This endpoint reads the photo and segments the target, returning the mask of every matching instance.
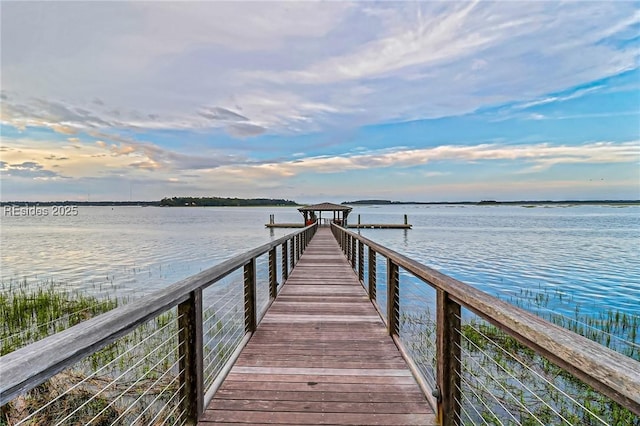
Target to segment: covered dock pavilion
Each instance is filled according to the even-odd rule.
[[[347,226],[347,218],[353,207],[325,202],[324,203],[302,207],[298,209],[304,217],[305,226],[313,223],[317,220],[319,225],[328,225],[331,223],[335,223],[342,226]],[[322,218],[322,212],[332,212],[333,217],[332,219]]]

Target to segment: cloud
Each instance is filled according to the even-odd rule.
[[[465,146],[447,145],[424,149],[387,149],[382,151],[351,155],[309,157],[288,162],[264,164],[233,169],[233,173],[244,173],[256,179],[271,175],[276,176],[291,176],[301,173],[339,173],[349,170],[361,170],[397,167],[403,168],[425,165],[429,163],[446,161],[461,163],[471,163],[485,161],[518,161],[532,166],[526,172],[539,172],[559,164],[599,164],[632,163],[640,161],[640,141],[621,143],[601,142],[572,146],[545,143],[531,145],[511,146],[488,144]]]
[[[508,107],[509,110],[517,111],[545,105],[553,103],[559,103],[579,98],[586,95],[606,89],[605,85],[601,84],[583,88],[572,89],[563,93],[551,95],[546,97],[513,104]],[[531,118],[536,119],[536,114],[532,114]]]
[[[140,169],[147,170],[155,170],[161,167],[161,165],[154,161],[150,160],[148,161],[142,161],[136,162],[129,164],[129,166]]]
[[[16,164],[9,164],[3,161],[0,161],[0,170],[4,176],[32,179],[46,179],[59,178],[64,177],[53,171],[44,169],[42,165],[36,162],[28,161]]]
[[[225,129],[230,135],[243,138],[244,137],[256,136],[262,134],[267,130],[265,128],[257,125],[249,124],[235,124],[226,127]]]
[[[471,164],[504,166],[535,174],[565,164],[628,164],[638,159],[637,144],[605,142],[568,146],[561,143],[509,145],[503,141],[479,145],[473,141],[496,141],[497,136],[517,142],[554,140],[555,130],[573,123],[548,121],[637,114],[630,103],[620,106],[625,112],[570,107],[626,86],[622,98],[637,88],[637,70],[612,83],[607,79],[637,68],[640,56],[633,42],[640,18],[632,2],[547,2],[481,2],[455,2],[176,2],[8,2],[2,11],[2,77],[3,175],[15,164],[17,174],[57,172],[78,180],[99,178],[138,179],[163,185],[177,178],[186,189],[284,188],[295,186],[311,175],[357,172],[353,176],[370,176],[372,171],[415,173],[436,178],[445,167]],[[485,120],[502,115],[537,121],[540,133],[501,127],[497,134],[483,134],[499,127]],[[442,137],[443,131],[421,135],[417,129],[437,129],[478,118],[478,137],[461,130]],[[387,124],[446,117],[453,119],[397,126],[397,136]],[[634,138],[613,129],[610,135],[595,137],[610,140]],[[560,134],[561,142],[578,143]]]
[[[2,9],[3,38],[12,42],[3,44],[3,94],[9,102],[3,106],[3,118],[18,128],[45,126],[67,133],[89,129],[203,129],[220,127],[219,122],[249,122],[273,134],[311,132],[370,124],[458,115],[493,105],[516,102],[523,108],[563,100],[548,94],[637,68],[638,50],[615,42],[630,36],[640,19],[633,3],[571,2],[556,4],[544,2],[528,3],[526,8],[515,2],[425,2],[361,3],[353,2],[245,3],[201,2],[174,3],[107,2],[102,4],[14,2]],[[241,128],[228,128],[230,135],[247,136]],[[95,79],[96,68],[109,79]]]
[[[115,146],[117,145],[113,145],[109,148],[113,155],[128,155],[133,153],[136,152],[136,147],[135,147],[131,145],[123,145]]]
[[[227,109],[219,107],[213,107],[205,109],[198,112],[198,114],[208,119],[214,120],[235,121],[246,121],[250,120],[246,117]]]
[[[432,171],[430,172],[426,172],[422,174],[422,176],[427,177],[435,177],[448,176],[452,174],[448,172],[440,172]]]

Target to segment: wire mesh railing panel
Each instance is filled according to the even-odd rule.
[[[270,300],[269,285],[269,254],[267,253],[256,258],[256,305],[258,314],[258,318],[261,318],[268,306]]]
[[[203,370],[204,391],[206,392],[213,383],[225,364],[239,344],[245,334],[244,313],[244,301],[243,270],[239,269],[207,288],[203,290]]]
[[[362,267],[362,275],[363,279],[362,283],[364,288],[368,295],[369,295],[369,289],[368,285],[369,275],[369,256],[368,247],[364,247],[363,253],[362,251],[363,257],[362,262],[359,263]]]
[[[387,312],[386,308],[387,304],[387,259],[383,256],[376,254],[376,298],[377,304],[380,310],[381,315],[386,323],[387,321]]]
[[[432,390],[436,388],[436,291],[430,286],[406,271],[400,268],[399,338],[423,377]]]
[[[276,262],[275,266],[276,272],[276,277],[277,285],[278,291],[284,283],[283,275],[282,270],[282,252],[281,247],[277,247],[276,252]]]
[[[177,309],[174,308],[143,324],[106,347],[52,377],[47,381],[2,407],[3,420],[12,425],[74,425],[78,424],[99,425],[143,425],[181,422],[186,419],[183,409],[180,381],[180,362]]]
[[[461,370],[459,379],[461,395],[460,424],[468,425],[485,424],[524,425],[640,425],[640,418],[552,363],[546,358],[521,344],[514,338],[463,308],[460,328]]]

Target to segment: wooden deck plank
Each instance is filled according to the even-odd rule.
[[[424,396],[419,392],[398,392],[394,393],[388,392],[373,393],[369,392],[346,392],[324,391],[297,392],[293,391],[280,391],[240,390],[231,389],[227,390],[220,390],[216,395],[218,400],[223,399],[239,400],[241,398],[246,398],[247,400],[278,401],[327,401],[342,402],[346,401],[363,402],[423,402]]]
[[[243,380],[256,382],[260,381],[271,382],[287,382],[289,383],[302,382],[306,383],[321,380],[325,383],[335,383],[390,384],[399,384],[412,385],[414,381],[413,377],[403,376],[398,377],[382,376],[347,376],[337,375],[333,376],[329,375],[289,375],[267,374],[247,374],[232,372],[227,376],[227,380],[233,381],[234,380],[239,381]]]
[[[433,414],[388,414],[366,413],[317,413],[295,412],[265,411],[255,411],[207,410],[198,424],[212,425],[218,422],[241,424],[284,424],[307,425],[384,425],[388,426],[399,425],[407,426],[414,425],[435,425]]]
[[[432,409],[427,402],[354,273],[328,229],[319,229],[255,332],[200,420],[201,424],[335,424],[436,425]]]
[[[349,396],[354,394],[345,394],[344,400],[338,401],[313,401],[306,397],[302,406],[300,400],[269,400],[247,399],[226,399],[218,398],[209,406],[209,410],[226,410],[263,411],[296,412],[300,410],[301,405],[307,413],[382,413],[389,414],[424,413],[428,414],[432,411],[420,402],[411,401],[409,402],[374,402],[355,400]]]
[[[221,389],[254,390],[277,391],[289,391],[304,392],[314,391],[356,392],[380,392],[384,393],[393,392],[406,392],[415,390],[417,385],[412,384],[402,385],[395,384],[347,383],[326,383],[321,380],[314,382],[252,382],[244,380],[242,381],[225,381],[224,385]],[[310,386],[309,383],[316,383]]]

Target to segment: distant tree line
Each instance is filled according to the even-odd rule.
[[[340,204],[347,205],[453,205],[520,205],[525,204],[538,205],[577,204],[635,204],[640,204],[640,200],[552,200],[539,200],[501,201],[492,200],[470,201],[466,201],[450,202],[446,201],[440,202],[397,201],[373,199],[369,200],[345,201]]]
[[[160,202],[160,206],[297,206],[298,204],[294,201],[282,199],[258,198],[251,199],[235,198],[211,197],[174,197],[170,198],[163,198]]]
[[[351,201],[349,202],[347,201],[340,203],[344,205],[350,204],[357,205],[379,205],[394,204],[399,202],[393,202],[390,200],[378,200],[372,199],[374,200],[364,200]]]

